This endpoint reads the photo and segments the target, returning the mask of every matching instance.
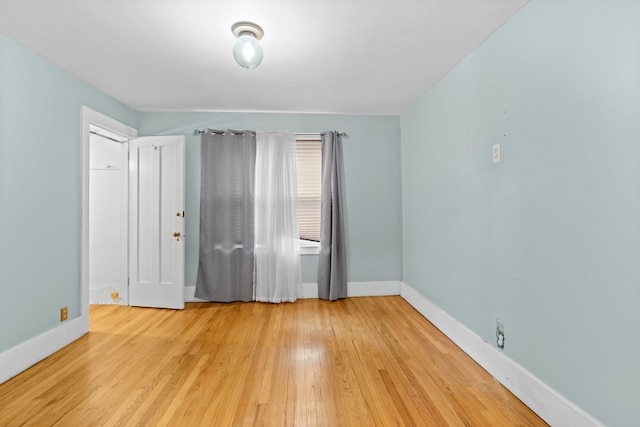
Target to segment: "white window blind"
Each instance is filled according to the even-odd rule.
[[[296,164],[297,182],[298,212],[300,235],[300,239],[320,242],[320,213],[321,191],[321,141],[317,140],[310,140],[298,139],[296,143]]]

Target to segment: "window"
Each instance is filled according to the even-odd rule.
[[[301,244],[301,254],[313,253],[317,254],[319,250],[320,232],[321,177],[321,143],[320,136],[314,137],[306,135],[297,137],[296,146],[296,164],[297,182],[298,214]]]

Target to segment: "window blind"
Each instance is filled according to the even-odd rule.
[[[320,214],[321,192],[321,141],[317,140],[296,140],[296,163],[298,207],[298,212],[300,235],[300,239],[320,242]]]

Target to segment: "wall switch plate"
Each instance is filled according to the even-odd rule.
[[[493,154],[493,163],[495,163],[500,162],[501,158],[501,148],[500,144],[495,144],[494,143],[492,152]]]

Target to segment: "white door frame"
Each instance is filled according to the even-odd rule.
[[[137,130],[114,119],[82,105],[81,114],[81,213],[81,307],[80,316],[85,324],[86,330],[89,331],[89,295],[90,291],[89,274],[89,209],[90,205],[89,192],[90,187],[89,183],[90,169],[90,126],[92,124],[129,139],[137,136]]]

